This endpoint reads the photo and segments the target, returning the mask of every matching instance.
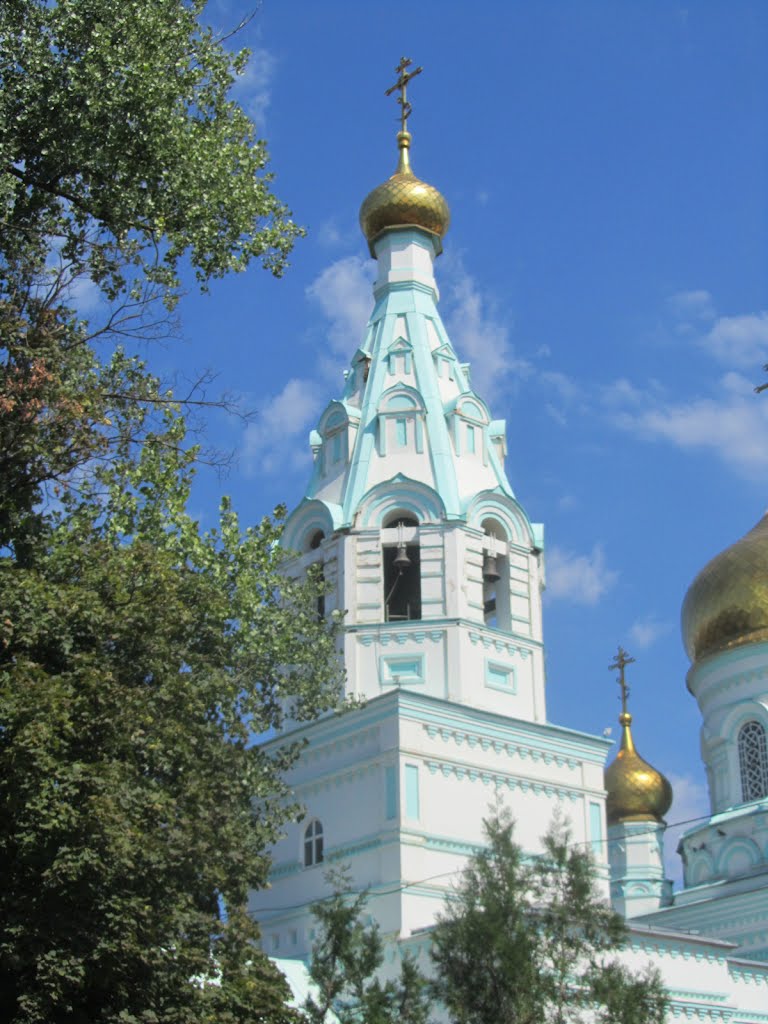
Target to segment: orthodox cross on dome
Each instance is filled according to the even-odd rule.
[[[411,66],[413,62],[410,58],[402,57],[398,65],[395,70],[398,75],[396,83],[386,91],[385,95],[389,96],[398,89],[401,91],[397,101],[401,108],[401,131],[406,132],[406,122],[411,112],[412,108],[406,97],[406,91],[408,82],[423,71],[423,67],[420,66],[411,71],[405,70]]]
[[[636,661],[619,645],[617,650],[617,654],[612,664],[608,667],[610,671],[618,670],[619,674],[618,683],[621,690],[622,714],[627,714],[627,701],[630,691],[625,679],[625,667]]]

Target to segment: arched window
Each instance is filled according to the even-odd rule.
[[[304,866],[307,867],[313,866],[323,862],[324,858],[323,841],[323,828],[321,822],[315,818],[307,827],[304,834]]]
[[[317,529],[309,536],[307,550],[317,550],[320,546],[325,537],[324,531]]]
[[[751,720],[744,724],[738,733],[738,748],[743,800],[747,802],[768,797],[768,754],[765,728],[761,723]]]
[[[500,524],[493,519],[485,519],[481,524],[485,535],[483,539],[483,595],[484,617],[486,625],[507,631],[511,628],[510,590],[508,548],[506,532]]]
[[[413,517],[395,516],[387,529],[387,538],[384,542],[383,551],[384,594],[385,617],[386,621],[420,620],[422,616],[421,605],[420,545],[407,538],[419,524]]]
[[[323,530],[317,529],[309,535],[307,549],[309,551],[318,551],[325,537]],[[326,596],[324,591],[317,595],[316,604],[318,620],[322,620],[325,616],[326,610]],[[325,576],[323,562],[320,560],[313,563],[315,580],[323,587],[325,586]]]

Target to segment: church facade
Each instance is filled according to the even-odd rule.
[[[344,614],[342,653],[346,669],[346,695],[362,707],[295,727],[273,742],[308,741],[290,782],[307,812],[274,848],[271,887],[251,896],[267,950],[275,959],[307,960],[315,935],[310,905],[329,891],[324,875],[330,865],[346,865],[354,888],[370,891],[368,909],[391,942],[392,956],[406,949],[428,958],[429,931],[456,876],[482,842],[482,820],[500,803],[513,811],[517,839],[532,855],[556,812],[569,821],[574,842],[591,845],[602,890],[631,924],[630,961],[657,963],[669,988],[673,1018],[768,1024],[768,758],[766,754],[768,637],[734,645],[734,625],[723,645],[712,647],[709,615],[692,586],[691,688],[703,711],[702,747],[712,794],[712,818],[682,839],[686,888],[675,896],[663,874],[662,844],[670,785],[636,751],[625,705],[620,754],[605,773],[610,741],[551,723],[547,718],[541,597],[545,582],[544,533],[517,501],[505,471],[506,429],[472,387],[471,368],[459,360],[440,317],[434,268],[450,218],[444,196],[412,173],[404,87],[398,169],[362,203],[361,224],[377,267],[371,317],[346,375],[343,393],[330,401],[310,439],[315,463],[306,494],[285,525],[284,544],[297,554],[291,572],[319,566],[329,589],[319,614]]]

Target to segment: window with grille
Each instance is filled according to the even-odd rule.
[[[753,720],[745,723],[739,731],[738,744],[742,791],[742,797],[745,802],[761,799],[768,796],[768,754],[765,729],[761,723]]]
[[[323,862],[324,857],[323,848],[323,828],[320,820],[314,820],[307,827],[304,834],[304,866],[309,867]]]

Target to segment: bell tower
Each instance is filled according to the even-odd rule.
[[[482,819],[499,799],[512,805],[521,842],[533,849],[560,803],[578,841],[592,840],[606,876],[602,769],[608,742],[546,723],[541,594],[544,584],[543,527],[530,521],[505,473],[506,431],[471,385],[470,367],[459,360],[440,316],[434,269],[450,220],[447,202],[438,190],[415,176],[410,161],[408,82],[422,71],[403,58],[396,70],[401,115],[396,172],[367,196],[360,210],[361,226],[377,268],[370,319],[350,365],[342,395],[330,401],[310,437],[314,463],[305,497],[287,521],[283,543],[297,554],[294,572],[319,562],[329,589],[323,613],[344,615],[342,650],[347,675],[346,696],[365,703],[361,709],[291,730],[308,745],[292,781],[308,816],[275,847],[271,890],[253,895],[253,909],[262,922],[267,950],[283,956],[304,956],[313,939],[308,904],[324,894],[323,865],[346,862],[357,886],[370,888],[372,910],[385,934],[406,935],[433,922],[453,878],[482,839]]]

